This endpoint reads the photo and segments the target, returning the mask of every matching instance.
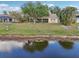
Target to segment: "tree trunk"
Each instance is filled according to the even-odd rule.
[[[32,20],[34,21],[34,24],[36,24],[36,19]]]

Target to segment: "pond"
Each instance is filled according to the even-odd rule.
[[[32,42],[28,41],[24,42],[20,41],[0,41],[0,58],[61,58],[59,57],[64,58],[72,58],[70,57],[75,58],[79,57],[79,41],[39,41],[41,42],[37,41]]]

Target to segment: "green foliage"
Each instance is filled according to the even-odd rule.
[[[57,7],[59,6],[53,6],[55,7],[50,7],[49,9],[51,12],[52,13],[56,14],[60,19],[60,14],[61,8]]]
[[[59,41],[59,43],[63,48],[67,49],[71,49],[73,46],[73,42],[69,41]]]
[[[28,14],[30,19],[31,17],[33,21],[34,21],[35,23],[38,18],[39,17],[48,16],[49,15],[48,10],[48,6],[46,5],[44,5],[39,2],[34,3],[30,2],[28,4],[23,7],[22,6],[22,11],[24,14]]]
[[[48,16],[49,15],[48,10],[48,6],[46,5],[44,5],[39,2],[39,3],[36,4],[36,12],[38,17]]]
[[[56,14],[59,18],[61,24],[66,25],[70,25],[76,22],[76,14],[75,16],[77,9],[78,8],[72,7],[68,7],[62,9],[62,11],[59,7],[55,6],[56,7],[51,7],[49,8],[52,13]]]
[[[24,49],[30,51],[30,52],[39,51],[43,51],[48,45],[48,41],[45,41],[45,40],[41,42],[40,41],[36,42],[37,41],[32,42],[32,45],[26,43],[24,46]]]
[[[26,20],[27,18],[26,17],[22,15],[22,13],[14,11],[10,11],[9,14],[13,19],[16,19],[16,21],[21,22],[27,21]]]
[[[78,10],[74,7],[67,7],[62,10],[61,11],[60,18],[60,22],[65,25],[70,25],[74,23],[75,23],[76,19],[76,10]]]

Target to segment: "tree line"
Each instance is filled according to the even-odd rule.
[[[9,15],[13,17],[12,18],[19,20],[21,22],[30,21],[30,18],[35,24],[37,20],[37,19],[44,16],[49,16],[49,10],[52,14],[56,14],[58,17],[61,24],[66,25],[70,25],[76,23],[76,16],[77,8],[76,7],[68,6],[64,8],[61,8],[57,6],[55,6],[47,7],[49,6],[40,2],[29,2],[27,3],[23,3],[25,4],[21,7],[21,11],[23,12],[17,12],[13,11],[9,12]]]

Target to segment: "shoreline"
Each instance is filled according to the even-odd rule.
[[[6,34],[2,35],[0,35],[0,40],[17,40],[21,41],[30,40],[32,41],[37,40],[49,40],[47,41],[52,40],[79,40],[79,36],[73,36],[61,35],[28,35],[30,36],[26,35],[20,35],[10,34],[12,35],[8,34],[4,35]]]

